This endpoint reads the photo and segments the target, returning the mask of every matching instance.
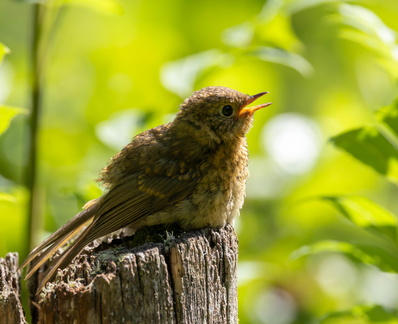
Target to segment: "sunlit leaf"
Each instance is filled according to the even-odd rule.
[[[290,256],[291,259],[294,260],[308,255],[325,252],[338,252],[348,254],[353,257],[358,261],[362,263],[373,263],[374,259],[373,257],[368,255],[350,243],[335,241],[324,240],[326,241],[319,241],[311,245],[303,246],[293,252]]]
[[[284,3],[284,0],[270,0],[265,2],[261,11],[258,16],[258,19],[263,22],[268,22],[273,19],[276,15],[282,11],[281,9]]]
[[[398,77],[398,67],[397,63],[398,59],[397,52],[398,54],[398,47],[394,44],[385,44],[382,39],[375,37],[370,34],[366,34],[361,31],[350,29],[343,29],[340,34],[341,37],[364,46],[368,49],[372,51],[376,56],[376,60],[379,64],[384,72],[386,72],[394,77]]]
[[[96,132],[97,136],[103,143],[116,150],[118,150],[129,142],[133,136],[137,133],[142,123],[143,119],[143,113],[138,110],[134,109],[129,109],[114,114],[107,120],[100,123],[96,125]]]
[[[379,110],[376,114],[376,116],[380,122],[387,126],[392,133],[398,138],[398,99],[397,101],[391,105]]]
[[[0,43],[0,64],[2,63],[3,59],[6,54],[10,53],[9,47],[8,49],[4,44]]]
[[[339,11],[345,24],[351,26],[367,35],[373,36],[380,40],[382,43],[388,46],[394,46],[396,39],[396,32],[385,25],[385,23],[372,11],[362,6],[356,5],[347,4],[343,4],[339,6]]]
[[[356,306],[351,309],[344,311],[331,313],[325,316],[319,323],[322,324],[334,324],[338,323],[343,324],[372,324],[376,323],[385,324],[398,324],[398,319],[394,314],[387,311],[379,305],[370,306],[366,305],[359,305],[361,306]]]
[[[333,252],[342,253],[356,262],[375,266],[376,267],[383,271],[394,273],[398,273],[398,258],[395,252],[394,255],[382,248],[378,247],[360,244],[353,244],[345,242],[333,241],[320,241],[310,245],[304,246],[296,250],[291,254],[290,258],[294,260],[304,256],[320,253]]]
[[[259,47],[254,50],[248,53],[248,54],[256,57],[262,60],[269,62],[278,63],[289,67],[294,69],[304,76],[308,76],[312,73],[313,69],[310,63],[306,59],[301,56],[297,54],[286,51],[281,49],[269,47]]]
[[[397,237],[397,220],[396,216],[372,201],[364,197],[356,196],[325,196],[320,198],[329,202],[349,220],[356,225],[369,231],[379,236],[386,236],[395,241]]]
[[[0,191],[0,203],[1,201],[12,202],[16,202],[16,197],[13,195],[6,193],[1,193]]]
[[[245,22],[245,23],[231,27],[223,31],[222,38],[223,42],[229,46],[234,47],[245,47],[249,45],[252,39],[254,33],[254,29],[252,24]]]
[[[346,3],[339,6],[339,17],[345,25],[351,28],[342,31],[341,36],[352,41],[356,42],[378,54],[380,62],[387,72],[394,76],[398,76],[398,69],[397,65],[398,61],[398,48],[396,32],[385,24],[373,11],[362,6],[347,4]]]
[[[5,106],[0,106],[0,135],[5,132],[8,128],[12,119],[18,114],[25,113],[26,113],[26,110],[21,108]]]
[[[65,4],[66,3],[81,5],[85,6],[98,11],[105,13],[119,14],[123,14],[124,10],[122,6],[119,1],[115,0],[63,0]]]
[[[161,79],[163,86],[172,92],[182,97],[189,95],[194,89],[195,82],[204,72],[210,68],[224,63],[228,59],[225,54],[218,50],[210,50],[191,55],[175,61],[166,63],[161,70]]]
[[[373,126],[369,126],[348,131],[331,138],[331,142],[337,147],[344,150],[363,163],[371,167],[376,171],[383,175],[388,176],[391,180],[398,181],[398,150],[388,139]]]

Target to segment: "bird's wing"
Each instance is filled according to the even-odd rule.
[[[191,193],[196,185],[196,180],[192,178],[182,180],[177,177],[170,177],[162,175],[149,176],[144,176],[130,175],[106,194],[100,205],[93,222],[96,225],[91,229],[87,239],[90,241],[115,231],[128,225],[136,222],[147,216],[155,213],[173,204],[182,199]]]
[[[126,177],[117,185],[113,188],[101,199],[93,221],[75,241],[64,252],[59,258],[52,261],[41,282],[37,292],[41,290],[47,282],[53,279],[58,268],[64,269],[72,260],[87,244],[96,239],[111,233],[128,225],[136,223],[145,217],[175,203],[190,194],[194,189],[196,182],[195,178],[185,177],[183,181],[177,177],[172,177],[157,175],[156,176],[144,177],[134,174]]]

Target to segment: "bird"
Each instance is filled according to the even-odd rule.
[[[269,92],[262,92],[251,96],[230,88],[218,86],[209,86],[196,91],[181,104],[180,108],[172,122],[147,130],[133,137],[132,141],[113,157],[101,171],[98,181],[104,188],[104,195],[85,204],[83,210],[32,250],[20,267],[30,266],[25,279],[29,278],[68,241],[70,243],[57,258],[52,258],[37,289],[37,294],[45,287],[46,283],[54,280],[58,269],[64,269],[82,251],[85,246],[93,241],[123,228],[128,228],[135,231],[142,227],[173,223],[186,231],[209,227],[218,228],[233,223],[234,218],[238,216],[244,200],[246,180],[248,176],[248,150],[245,136],[252,125],[254,112],[271,104],[267,103],[254,106],[248,105]]]

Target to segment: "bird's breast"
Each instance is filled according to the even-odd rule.
[[[189,224],[180,224],[184,228],[190,229],[194,228],[213,227],[220,227],[232,222],[234,218],[238,215],[243,203],[245,192],[245,183],[248,176],[248,154],[245,141],[243,141],[234,146],[221,146],[204,160],[198,167],[200,176],[196,188],[190,197],[183,203],[190,212]]]

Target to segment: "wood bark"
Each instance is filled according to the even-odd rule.
[[[4,259],[0,257],[0,324],[15,324],[26,323],[22,306],[20,299],[20,277],[18,269],[18,253],[8,253]]]
[[[237,238],[231,225],[220,229],[206,229],[184,233],[169,227],[167,233],[164,226],[142,229],[133,236],[101,243],[101,245],[88,247],[64,271],[59,271],[55,283],[48,284],[44,292],[37,296],[33,295],[42,272],[30,284],[32,303],[32,323],[82,323],[86,324],[95,323],[163,323],[188,323],[209,323],[237,324]]]

